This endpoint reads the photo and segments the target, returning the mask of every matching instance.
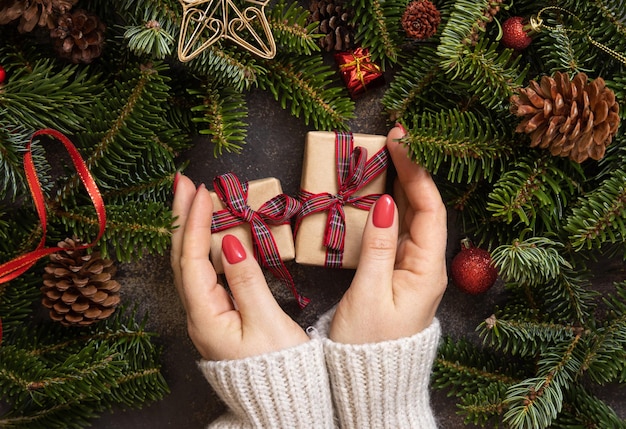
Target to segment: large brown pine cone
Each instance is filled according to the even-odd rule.
[[[65,58],[75,63],[89,63],[101,55],[104,42],[105,25],[97,16],[82,9],[79,9],[71,13],[67,13],[60,16],[56,27],[51,30],[50,34],[54,41],[55,49],[61,58]]]
[[[14,20],[19,19],[18,30],[23,33],[32,31],[36,26],[45,27],[49,29],[54,28],[58,15],[66,13],[76,4],[78,0],[0,0],[0,25],[6,24]]]
[[[319,22],[317,31],[325,36],[318,40],[319,46],[327,52],[351,50],[354,46],[354,28],[350,22],[353,17],[352,11],[347,8],[341,0],[312,0],[310,4],[310,9],[309,22]]]
[[[531,81],[529,86],[520,90],[519,94],[511,97],[511,113],[524,118],[515,131],[529,134],[531,138],[531,147],[547,148],[555,156],[568,157],[579,164],[589,158],[596,160],[601,159],[617,131],[620,123],[619,108],[614,92],[605,85],[605,81],[600,76],[589,83],[586,73],[578,73],[571,81],[566,73],[556,72],[554,77],[543,76],[539,82]]]
[[[99,252],[88,254],[85,249],[77,249],[81,244],[80,240],[68,238],[57,245],[65,249],[49,256],[51,261],[45,268],[41,290],[43,294],[42,304],[48,309],[51,319],[67,326],[84,326],[109,317],[120,303],[120,284],[112,278],[117,269],[111,260],[102,258]]]

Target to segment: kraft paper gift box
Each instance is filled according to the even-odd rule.
[[[211,237],[211,241],[210,258],[218,274],[224,273],[224,269],[221,258],[221,248],[222,238],[227,234],[231,234],[237,237],[242,243],[247,251],[254,249],[250,223],[244,223],[218,232],[212,232]],[[279,180],[271,177],[249,181],[248,184],[248,192],[247,203],[250,208],[256,211],[265,203],[274,197],[282,193],[282,188]],[[278,225],[268,225],[271,233],[276,243],[280,255],[280,259],[284,261],[294,260],[295,252],[292,230],[290,223]],[[214,189],[210,193],[214,207],[214,215],[219,211],[227,209],[225,205],[220,199]]]
[[[367,220],[369,210],[357,208],[349,204],[345,204],[345,244],[341,262],[335,265],[327,263],[327,250],[324,246],[323,242],[328,221],[328,211],[323,211],[309,214],[298,218],[295,239],[296,262],[302,264],[324,266],[334,266],[344,268],[356,268],[359,260],[363,229]],[[334,195],[338,193],[339,187],[337,173],[336,144],[336,132],[313,131],[308,133],[306,137],[303,167],[301,179],[301,189],[311,194],[328,193]],[[388,162],[388,155],[386,149],[386,136],[353,133],[353,147],[361,146],[367,150],[368,161],[372,161],[375,154],[384,159],[385,168],[373,179],[361,189],[354,194],[359,196],[372,195],[377,197],[384,193],[386,178],[386,166]]]

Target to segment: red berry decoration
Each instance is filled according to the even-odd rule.
[[[0,84],[3,84],[6,78],[6,72],[4,68],[0,65]]]
[[[502,38],[502,43],[505,47],[520,51],[526,49],[532,41],[532,38],[529,36],[527,28],[525,28],[525,21],[523,17],[515,16],[507,19],[503,24],[502,29],[503,33]]]
[[[458,288],[467,293],[475,295],[485,292],[492,287],[496,280],[498,275],[497,269],[493,266],[491,256],[488,251],[473,246],[468,238],[461,241],[461,251],[453,258],[450,269],[451,279]]]

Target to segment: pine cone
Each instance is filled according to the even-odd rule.
[[[68,239],[57,244],[65,250],[50,255],[51,261],[45,268],[41,290],[43,294],[42,304],[50,310],[49,314],[52,320],[57,321],[66,326],[84,326],[107,318],[113,313],[120,302],[120,284],[112,278],[116,271],[116,267],[111,260],[102,258],[99,252],[88,254],[85,249],[76,249],[81,243],[79,239]]]
[[[420,40],[424,40],[430,38],[436,33],[441,20],[440,12],[432,2],[428,0],[417,0],[409,3],[401,19],[401,24],[407,35],[411,38]]]
[[[5,0],[0,2],[0,25],[6,24],[19,18],[18,31],[22,33],[31,32],[37,25],[41,27],[54,28],[58,15],[66,13],[76,4],[78,0]]]
[[[104,42],[104,37],[105,25],[97,16],[81,9],[71,13],[67,13],[60,16],[56,27],[52,29],[50,34],[54,41],[55,49],[61,58],[68,59],[74,63],[91,63],[93,60],[101,55]]]
[[[350,22],[353,16],[352,11],[348,10],[340,0],[312,0],[310,7],[311,14],[308,18],[309,22],[319,22],[317,32],[325,35],[318,42],[319,46],[327,52],[348,50],[354,48],[354,29]]]
[[[606,148],[611,142],[619,126],[619,107],[614,92],[605,86],[604,78],[598,77],[592,82],[588,82],[586,73],[578,73],[571,81],[566,73],[556,72],[554,77],[542,76],[540,83],[532,80],[528,87],[521,89],[519,94],[511,97],[511,113],[524,118],[515,131],[530,134],[532,147],[548,148],[554,156],[568,157],[579,164],[589,158],[599,160],[604,156]]]

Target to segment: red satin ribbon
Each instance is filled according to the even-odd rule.
[[[82,245],[78,248],[84,249],[95,245],[104,234],[106,223],[106,213],[103,199],[93,178],[79,152],[68,138],[58,131],[51,129],[43,129],[35,132],[32,136],[27,146],[27,151],[24,157],[24,168],[27,180],[41,224],[42,236],[37,248],[10,261],[0,265],[0,284],[10,281],[18,277],[29,269],[41,258],[64,249],[60,247],[45,247],[47,227],[46,207],[44,197],[32,157],[31,146],[33,139],[38,136],[47,135],[55,138],[61,141],[68,152],[79,176],[89,195],[96,210],[99,224],[99,232],[97,238],[90,244]]]

